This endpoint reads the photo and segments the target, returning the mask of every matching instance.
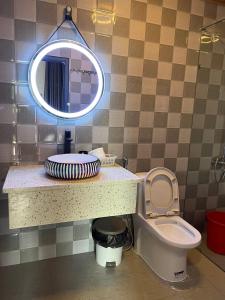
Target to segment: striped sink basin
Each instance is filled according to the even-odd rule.
[[[81,154],[63,154],[59,155],[50,156],[45,162],[45,168],[47,173],[51,176],[62,179],[81,179],[91,177],[97,175],[100,169],[100,164],[101,166],[100,160],[96,157],[91,155]]]

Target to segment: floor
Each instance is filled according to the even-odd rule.
[[[199,250],[210,260],[225,272],[225,255],[221,255],[214,252],[207,247],[207,238],[206,233],[203,233],[202,236],[202,241],[200,247],[199,245]]]
[[[122,300],[143,300],[147,299],[156,300],[185,300],[189,299],[194,300],[220,300],[225,299],[225,273],[213,264],[197,250],[191,250],[188,261],[190,278],[183,284],[170,285],[162,281],[156,277],[144,262],[132,251],[125,253],[121,266],[114,269],[107,269],[97,266],[95,262],[94,254],[90,253],[64,257],[31,263],[8,267],[2,267],[0,270],[0,300],[9,300],[13,299],[20,300],[93,300],[111,299]]]

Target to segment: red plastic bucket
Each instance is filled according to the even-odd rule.
[[[207,220],[207,244],[208,248],[217,253],[225,255],[225,212],[215,211],[210,211],[212,212],[208,212],[206,216]]]

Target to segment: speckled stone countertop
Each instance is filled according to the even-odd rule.
[[[102,167],[98,175],[90,178],[78,180],[66,180],[58,179],[48,176],[45,171],[44,166],[40,165],[25,165],[23,166],[16,166],[10,167],[9,171],[6,178],[3,188],[3,193],[14,193],[24,191],[34,191],[50,189],[59,189],[67,187],[68,189],[72,189],[76,186],[81,185],[93,185],[105,183],[130,181],[133,182],[139,182],[140,180],[136,175],[125,169],[119,166],[107,167]]]

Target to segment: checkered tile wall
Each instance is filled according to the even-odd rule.
[[[179,181],[181,200],[185,197],[186,179],[188,166],[189,148],[192,132],[192,117],[194,102],[198,60],[199,38],[199,28],[204,24],[208,24],[225,15],[225,8],[205,0],[142,0],[138,1],[128,0],[114,0],[114,8],[116,15],[116,25],[93,24],[91,17],[92,11],[96,6],[96,0],[56,0],[48,1],[10,0],[6,1],[0,0],[0,149],[0,178],[2,184],[9,165],[13,162],[43,162],[47,156],[61,151],[62,147],[64,129],[71,129],[74,141],[73,151],[89,150],[100,145],[104,146],[106,152],[115,154],[120,158],[125,154],[129,160],[128,168],[132,171],[145,171],[156,166],[165,166],[175,171]],[[36,106],[30,94],[27,84],[27,72],[29,61],[37,48],[45,42],[62,19],[63,10],[66,4],[73,5],[73,17],[82,33],[102,64],[105,73],[106,85],[103,97],[94,111],[88,115],[76,121],[63,121],[50,116]],[[6,211],[0,209],[0,222],[7,222]],[[9,242],[9,248],[3,249],[2,253],[17,249],[16,243],[11,249]],[[61,37],[71,37],[71,31],[65,30]],[[13,236],[8,231],[6,237]],[[5,199],[0,204],[5,205]]]

